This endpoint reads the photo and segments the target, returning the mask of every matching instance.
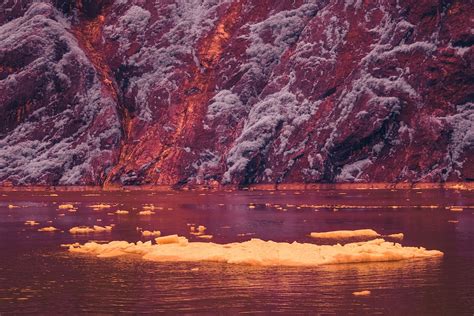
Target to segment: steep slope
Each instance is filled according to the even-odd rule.
[[[473,28],[472,1],[363,1],[309,0],[275,1],[225,0],[93,1],[83,0],[42,2],[8,0],[0,6],[0,99],[0,180],[17,184],[162,184],[181,185],[229,183],[240,184],[294,182],[415,182],[462,181],[474,179]]]
[[[103,182],[107,169],[116,163],[121,136],[116,100],[104,85],[98,72],[74,36],[69,22],[62,17],[49,3],[32,3],[22,16],[0,26],[0,129],[0,179],[15,184],[95,184]]]

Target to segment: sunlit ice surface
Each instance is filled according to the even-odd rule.
[[[474,291],[473,280],[474,198],[471,190],[363,190],[187,192],[160,192],[144,191],[122,192],[0,192],[0,313],[68,313],[89,312],[93,313],[140,312],[278,312],[309,313],[460,314],[472,314]],[[177,235],[185,237],[190,243],[245,243],[253,238],[278,243],[301,243],[327,245],[365,242],[381,237],[391,242],[401,243],[405,247],[422,247],[442,251],[445,256],[395,261],[294,267],[282,265],[266,266],[212,262],[159,262],[144,260],[138,255],[103,258],[68,251],[69,245],[91,242],[102,244],[118,240],[130,243],[153,241],[159,236],[145,232],[160,232],[161,236]],[[387,236],[403,233],[402,240]],[[326,233],[344,230],[344,235]],[[58,230],[38,231],[51,226]],[[368,228],[377,233],[363,234]],[[347,231],[365,230],[351,235]]]

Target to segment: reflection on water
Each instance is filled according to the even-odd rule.
[[[472,314],[474,310],[473,262],[474,218],[473,213],[474,197],[470,191],[424,191],[420,194],[408,191],[379,191],[311,192],[274,192],[235,192],[200,195],[195,193],[166,194],[145,192],[113,193],[60,193],[56,196],[38,192],[28,193],[10,192],[0,198],[0,312],[112,313],[121,311],[136,312],[270,312],[274,311],[329,314],[336,313],[377,314]],[[165,234],[179,233],[194,241],[198,239],[189,234],[189,224],[204,225],[217,242],[243,241],[253,237],[283,241],[316,242],[307,235],[314,231],[372,228],[384,234],[403,232],[405,236],[404,245],[439,249],[445,253],[444,258],[383,263],[330,265],[315,268],[259,267],[210,263],[156,263],[127,258],[98,259],[93,257],[67,253],[59,244],[92,240],[147,240],[135,227],[161,231]],[[72,235],[67,232],[72,226],[116,224],[112,232],[90,235]],[[55,226],[65,232],[47,233],[36,231],[43,226]],[[154,205],[152,216],[138,215],[145,205]],[[371,290],[371,296],[355,297],[352,291]],[[445,207],[452,205],[465,205],[462,212],[453,212]],[[334,205],[354,205],[359,207],[335,210]],[[77,212],[70,212],[60,204],[73,204]],[[26,220],[39,221],[39,226],[24,226]],[[110,208],[92,209],[90,205],[109,204]],[[116,215],[116,210],[128,210],[129,215]],[[419,205],[438,205],[438,208],[420,208]],[[330,205],[316,209],[312,205]],[[8,205],[20,206],[11,209]]]

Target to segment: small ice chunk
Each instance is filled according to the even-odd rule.
[[[74,209],[74,205],[70,204],[60,204],[59,206],[58,204],[58,209]]]
[[[213,235],[199,235],[196,237],[203,239],[212,239],[213,237]]]
[[[359,230],[342,230],[338,231],[320,232],[313,232],[309,235],[314,238],[325,239],[342,239],[360,237],[370,238],[375,237],[375,238],[380,236],[380,234],[375,231],[371,229],[361,229]]]
[[[113,205],[102,203],[98,204],[94,204],[89,206],[91,208],[98,209],[111,208],[112,206]]]
[[[191,226],[190,229],[190,234],[197,236],[199,236],[204,235],[207,228],[205,226],[201,225],[200,225],[196,228],[195,226]]]
[[[179,236],[176,234],[172,235],[171,235],[155,238],[155,240],[158,245],[171,244],[187,245],[188,243],[188,239],[184,237]]]
[[[367,290],[362,290],[364,291],[358,291],[351,293],[355,296],[367,296],[371,294],[371,291]]]
[[[161,236],[161,232],[159,231],[152,231],[144,230],[146,231],[142,231],[142,236],[144,237],[157,236],[155,237]]]
[[[129,214],[129,212],[125,210],[118,210],[114,213],[120,215],[125,215]]]
[[[112,226],[106,226],[102,227],[102,226],[95,225],[93,226],[94,232],[108,232],[112,231]]]
[[[28,220],[26,221],[25,221],[24,225],[33,226],[39,225],[39,223],[33,220]]]
[[[95,225],[92,227],[83,226],[75,227],[72,228],[68,231],[72,234],[84,234],[95,233],[108,232],[112,231],[112,226],[107,226],[103,227],[101,226]]]
[[[404,234],[402,233],[397,233],[395,234],[391,234],[386,236],[386,237],[396,239],[402,240],[404,238]]]
[[[40,232],[53,232],[58,230],[58,229],[52,226],[48,226],[50,227],[45,227],[37,230]]]
[[[256,234],[254,233],[241,233],[237,234],[237,236],[241,237],[246,236],[252,236]]]
[[[153,215],[156,213],[150,210],[143,210],[145,211],[140,211],[138,214],[138,215],[143,216]]]
[[[61,244],[60,246],[64,248],[77,247],[81,246],[80,245],[80,244],[76,242],[77,243],[67,244]]]

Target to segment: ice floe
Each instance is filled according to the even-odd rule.
[[[266,241],[255,239],[239,243],[219,244],[207,242],[189,242],[186,238],[174,235],[155,238],[156,245],[150,241],[144,242],[131,243],[124,241],[114,241],[104,244],[91,242],[81,245],[74,245],[68,248],[70,252],[95,255],[99,257],[112,257],[128,255],[136,255],[145,260],[175,262],[218,262],[234,264],[243,264],[267,266],[315,266],[328,264],[357,263],[388,261],[396,261],[415,258],[430,258],[443,256],[442,252],[435,250],[427,250],[421,247],[404,247],[398,243],[388,242],[381,238],[364,242],[330,245],[321,245],[293,242],[293,243]]]
[[[74,207],[74,205],[70,204],[60,204],[59,206],[58,204],[58,209],[73,209]]]
[[[361,237],[375,237],[375,238],[380,236],[380,234],[375,231],[371,229],[361,229],[359,230],[345,230],[325,232],[313,232],[309,235],[314,238],[325,239],[339,239]]]
[[[205,239],[212,239],[213,237],[213,235],[209,235],[205,234],[207,235],[197,235],[198,238]]]
[[[195,227],[195,225],[192,225],[190,228],[190,234],[193,235],[197,236],[201,238],[205,238],[209,239],[213,237],[210,235],[206,235],[208,237],[201,237],[205,235],[205,234],[206,229],[208,228],[202,225],[197,226],[199,227]]]
[[[390,234],[388,235],[383,235],[379,233],[372,229],[360,229],[358,230],[342,230],[338,231],[320,232],[312,232],[309,237],[320,239],[338,239],[361,238],[372,238],[385,237],[393,239],[397,239],[401,240],[405,237],[403,233]]]
[[[152,231],[144,230],[146,231],[142,231],[141,233],[143,237],[152,237],[150,236],[156,237],[161,236],[161,232],[159,231]]]
[[[176,234],[172,235],[171,235],[155,238],[155,240],[158,245],[173,244],[177,244],[181,246],[185,246],[188,245],[188,239],[184,237],[179,236]]]
[[[386,236],[386,237],[396,239],[400,239],[401,241],[404,237],[404,234],[402,233],[398,233],[394,234],[391,234]]]
[[[48,226],[50,227],[46,227],[38,229],[39,232],[51,232],[58,231],[58,229],[52,226]]]
[[[138,215],[143,216],[153,215],[156,213],[150,210],[143,210],[145,211],[140,211],[138,214]]]
[[[99,203],[101,204],[94,204],[89,206],[90,208],[99,209],[110,208],[113,206],[109,204]]]
[[[112,226],[101,226],[95,225],[92,227],[83,226],[75,227],[72,228],[68,231],[72,234],[84,234],[95,233],[108,232],[112,231]]]

